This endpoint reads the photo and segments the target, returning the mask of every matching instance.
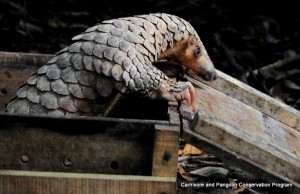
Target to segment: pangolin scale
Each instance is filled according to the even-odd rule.
[[[164,59],[173,60],[203,75],[206,80],[212,80],[216,78],[215,70],[198,35],[192,26],[185,20],[176,16],[162,13],[141,15],[104,21],[100,24],[87,29],[84,33],[73,37],[73,44],[61,50],[45,65],[38,69],[37,73],[31,77],[27,81],[17,92],[16,96],[7,106],[7,112],[64,115],[74,114],[79,115],[96,115],[99,111],[95,109],[96,102],[111,95],[112,91],[116,89],[123,93],[135,93],[153,98],[161,98],[172,101],[182,100],[189,104],[193,104],[195,96],[193,86],[188,82],[177,82],[170,79],[160,70],[154,66],[154,62]]]

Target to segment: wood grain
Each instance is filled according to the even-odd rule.
[[[70,193],[93,194],[101,193],[102,194],[124,194],[128,193],[133,194],[156,194],[160,193],[171,194],[176,193],[176,178],[172,177],[162,177],[140,176],[118,175],[94,174],[72,173],[43,172],[31,171],[12,171],[0,170],[0,194],[14,193],[23,194],[66,194]]]
[[[240,81],[220,71],[217,71],[218,77],[216,81],[211,82],[205,81],[197,75],[190,73],[196,80],[200,81],[213,88],[252,107],[257,110],[295,129],[300,131],[300,112],[293,108],[271,97]]]
[[[154,150],[153,157],[152,172],[152,176],[169,177],[176,177],[177,173],[178,152],[179,146],[179,126],[178,126],[155,125]]]
[[[231,152],[239,154],[258,164],[264,168],[281,175],[297,183],[300,183],[300,132],[292,128],[277,120],[276,120],[253,108],[204,84],[195,80],[191,79],[192,83],[196,85],[197,101],[200,110],[197,115],[192,130],[196,133],[207,138],[225,148]]]

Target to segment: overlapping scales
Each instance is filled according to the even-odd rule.
[[[193,35],[200,41],[198,35],[188,22],[176,16],[162,13],[157,14],[141,15],[133,17],[129,17],[105,21],[88,29],[83,33],[72,38],[74,43],[63,49],[45,65],[40,68],[35,75],[28,79],[26,84],[18,90],[16,97],[8,104],[7,109],[10,112],[23,113],[34,113],[55,114],[59,115],[68,114],[93,114],[92,109],[93,102],[99,97],[109,97],[115,87],[125,93],[135,93],[146,94],[150,91],[158,89],[168,78],[162,72],[151,64],[158,59],[160,53],[173,46],[175,42]]]

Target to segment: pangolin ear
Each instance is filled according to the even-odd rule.
[[[195,46],[196,44],[196,39],[192,36],[190,36],[187,43],[188,43],[188,46]]]
[[[196,39],[192,36],[190,36],[187,41],[185,47],[186,50],[190,48],[193,48],[196,44]]]

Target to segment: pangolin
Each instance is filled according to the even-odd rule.
[[[16,96],[7,106],[7,112],[64,115],[96,115],[95,105],[97,101],[110,96],[114,89],[126,94],[138,94],[154,99],[158,98],[173,101],[185,101],[189,106],[195,102],[195,90],[190,82],[170,80],[162,71],[155,67],[155,62],[162,60],[170,60],[175,61],[185,67],[195,71],[208,81],[216,79],[215,69],[198,35],[190,23],[177,16],[163,13],[152,14],[108,20],[89,28],[84,32],[72,38],[73,43],[60,51],[34,74],[17,92]]]

